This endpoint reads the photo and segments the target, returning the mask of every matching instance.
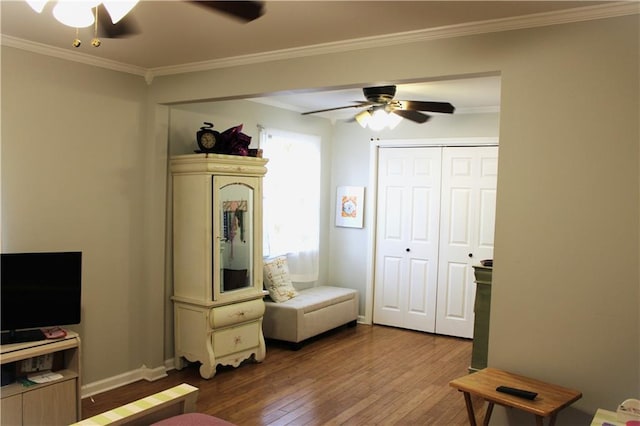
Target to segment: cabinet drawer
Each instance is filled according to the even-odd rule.
[[[0,424],[5,425],[22,425],[22,395],[19,394],[4,398],[1,399],[0,408]]]
[[[210,317],[210,326],[214,329],[233,325],[261,318],[264,315],[265,307],[264,303],[262,299],[258,299],[249,301],[213,308]]]
[[[213,336],[213,346],[216,356],[220,357],[255,347],[259,346],[259,338],[261,331],[261,321],[256,321],[251,323],[218,331],[214,331]]]
[[[76,397],[77,385],[76,379],[71,379],[65,381],[59,382],[36,389],[32,391],[28,391],[23,394],[23,424],[31,426],[42,425],[50,426],[53,425],[67,425],[75,422],[79,420],[76,416],[77,401]]]

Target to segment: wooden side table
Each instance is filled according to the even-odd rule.
[[[476,426],[476,419],[470,395],[475,395],[486,400],[488,404],[483,424],[488,426],[494,404],[510,407],[534,414],[537,426],[543,426],[545,416],[550,418],[550,426],[554,425],[558,412],[582,397],[581,392],[493,368],[486,368],[451,381],[449,385],[464,393],[465,402],[471,426]],[[497,387],[502,385],[532,391],[538,393],[535,399],[531,400],[496,391]]]

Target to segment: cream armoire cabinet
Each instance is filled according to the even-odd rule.
[[[211,154],[178,155],[171,158],[173,235],[173,289],[175,348],[175,366],[179,370],[185,365],[185,361],[200,362],[200,376],[208,379],[215,375],[217,364],[239,366],[242,361],[251,358],[258,362],[264,359],[266,352],[262,328],[262,320],[265,308],[262,272],[262,179],[266,172],[266,159],[251,157]]]

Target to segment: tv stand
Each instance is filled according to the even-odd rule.
[[[39,329],[31,329],[27,330],[12,330],[8,332],[3,332],[1,335],[1,344],[4,345],[18,343],[22,343],[38,341],[45,340],[46,338],[43,332]]]
[[[0,425],[67,425],[79,421],[81,417],[80,384],[80,338],[78,334],[67,330],[67,334],[64,338],[6,344],[2,344],[0,351],[0,363],[2,367],[3,383],[8,374],[16,377],[1,388],[0,411]],[[45,357],[52,358],[51,372],[59,374],[61,378],[45,383],[26,386],[16,380],[18,376],[26,376],[25,369],[33,369],[34,365],[40,367],[40,361]]]

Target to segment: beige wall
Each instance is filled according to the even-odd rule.
[[[145,364],[152,369],[162,364],[165,335],[163,327],[165,265],[164,261],[168,109],[158,103],[240,97],[277,91],[498,72],[502,77],[502,105],[499,124],[500,148],[494,284],[489,364],[582,390],[585,397],[561,415],[560,422],[583,421],[599,407],[613,409],[622,399],[640,394],[640,338],[639,121],[638,16],[415,43],[156,78],[148,89],[140,78],[64,62],[2,47],[2,249],[11,251],[60,245],[87,250],[83,326],[85,383],[105,379]],[[367,180],[368,167],[347,173],[337,138],[331,149],[332,175]],[[33,130],[47,128],[49,143],[43,148],[32,148]],[[496,409],[495,424],[507,421],[505,411]],[[352,278],[341,272],[335,279],[347,283]],[[380,58],[402,66],[380,66]],[[367,262],[364,247],[361,258],[353,261]]]
[[[604,407],[612,409],[625,398],[640,394],[639,349],[638,204],[638,81],[638,18],[634,17],[603,22],[599,25],[579,24],[545,29],[534,38],[541,43],[531,46],[534,31],[524,31],[514,35],[511,42],[531,47],[519,55],[523,63],[504,70],[498,203],[495,282],[491,324],[489,364],[516,370],[582,390],[584,397],[576,406],[582,408]]]
[[[82,324],[72,328],[82,334],[82,365],[85,383],[116,375],[141,366],[144,361],[140,355],[148,344],[148,316],[142,314],[146,299],[145,290],[143,239],[144,172],[143,167],[146,84],[141,78],[4,47],[2,51],[2,204],[2,250],[6,252],[79,250],[83,252]]]
[[[582,423],[598,407],[614,409],[621,400],[640,393],[639,238],[638,31],[638,16],[626,17],[441,40],[282,61],[186,75],[157,78],[152,87],[152,98],[158,101],[174,101],[266,93],[281,90],[434,78],[498,72],[502,78],[502,103],[500,117],[500,153],[495,258],[496,262],[489,359],[489,364],[582,390],[584,397],[562,416]],[[331,158],[338,164],[344,148],[335,140]],[[332,164],[332,174],[345,174],[346,165]],[[369,171],[366,167],[355,172],[364,183]],[[346,284],[354,279],[346,274],[335,278]],[[496,422],[504,421],[505,412],[497,410]],[[380,67],[380,58],[389,63],[403,66]],[[352,261],[367,262],[364,247],[361,256]],[[259,67],[260,78],[250,78]]]

